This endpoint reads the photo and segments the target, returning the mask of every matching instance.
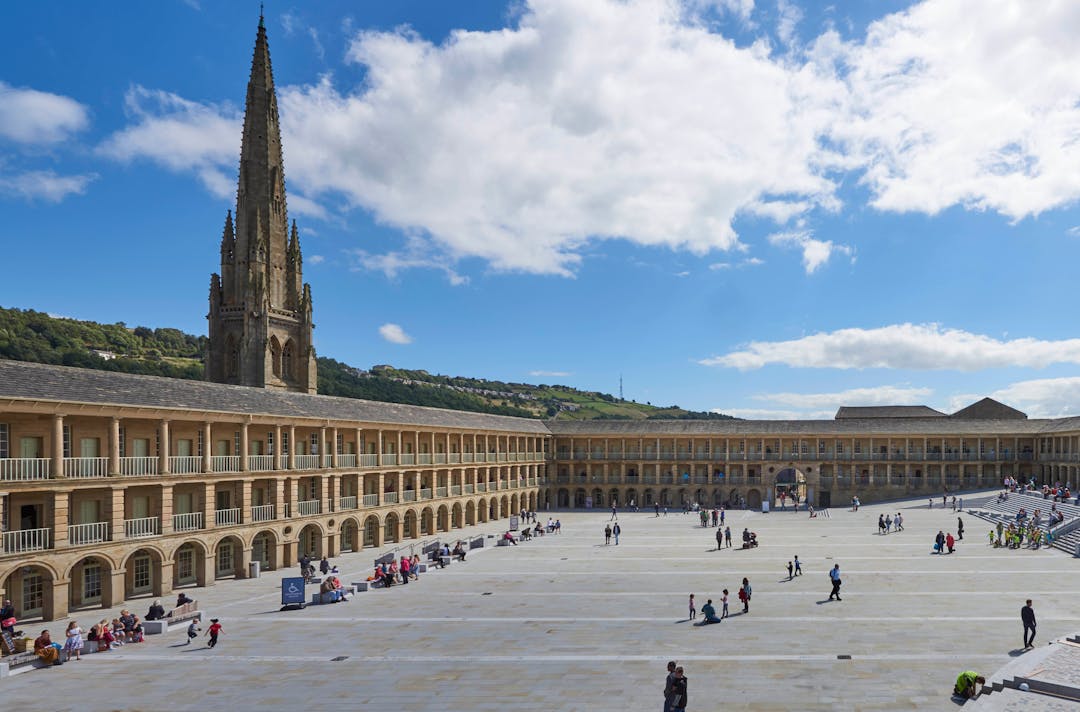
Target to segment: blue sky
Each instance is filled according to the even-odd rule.
[[[267,3],[265,11],[283,124],[290,213],[300,224],[306,279],[313,285],[317,352],[363,368],[380,362],[435,372],[617,392],[621,373],[627,398],[751,417],[829,417],[840,404],[924,403],[950,412],[988,394],[1039,417],[1076,414],[1080,405],[1074,266],[1080,258],[1080,7],[992,0],[805,3],[769,0],[596,0]],[[152,3],[23,2],[5,8],[0,33],[0,179],[5,269],[0,304],[85,319],[205,332],[209,275],[216,270],[222,223],[234,199],[242,105],[258,15],[258,3],[164,0]]]

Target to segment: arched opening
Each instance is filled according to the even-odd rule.
[[[749,490],[746,495],[746,501],[748,509],[760,509],[762,501],[762,497],[761,492],[755,488]]]
[[[323,546],[323,534],[321,528],[317,525],[313,523],[304,527],[301,531],[298,537],[298,547],[297,560],[306,554],[312,559],[318,560],[324,555]]]
[[[239,376],[240,368],[240,355],[238,346],[234,335],[230,334],[226,337],[225,348],[225,374],[226,378],[235,380]]]
[[[661,505],[665,507],[671,507],[671,492],[667,489],[661,489],[659,499]]]
[[[112,566],[109,560],[103,556],[94,555],[85,557],[74,564],[69,575],[69,610],[74,610],[103,607],[112,600],[110,588],[112,581]]]
[[[476,507],[474,501],[467,501],[465,507],[465,524],[469,526],[476,524]]]
[[[37,619],[51,620],[55,617],[53,606],[53,588],[54,576],[48,568],[38,565],[24,565],[15,569],[4,582],[5,596],[11,600],[16,610],[16,617],[21,623]]]
[[[713,495],[713,506],[718,508],[724,505],[724,495],[722,489],[715,489]]]
[[[806,499],[806,475],[800,470],[793,467],[787,467],[778,472],[775,479],[773,506],[785,506],[794,502],[797,496],[799,502]]]
[[[592,503],[592,507],[599,508],[605,506],[603,492],[598,488],[594,488],[591,493]]]
[[[162,589],[161,574],[161,556],[156,550],[149,548],[140,548],[130,555],[125,563],[125,598],[131,598],[148,597],[161,594]]]
[[[434,512],[432,508],[427,507],[421,512],[420,523],[420,531],[422,535],[429,535],[433,533],[434,529]]]
[[[569,507],[570,501],[570,496],[568,490],[564,488],[560,488],[557,493],[557,508],[565,508]]]
[[[650,507],[658,502],[652,489],[646,489],[643,494],[644,504]]]
[[[500,505],[499,514],[500,517],[507,517],[514,512],[510,509],[510,502],[509,497],[503,496],[500,501]]]
[[[625,495],[624,501],[626,505],[632,507],[639,506],[638,499],[638,495],[636,489],[631,488],[631,489],[626,490]]]
[[[276,551],[277,537],[273,531],[267,530],[258,533],[252,540],[252,561],[259,562],[261,570],[273,570],[277,568]]]
[[[391,512],[386,515],[384,526],[384,543],[396,543],[400,540],[398,535],[400,518],[396,512]]]
[[[339,552],[343,553],[357,551],[359,546],[359,528],[355,520],[351,519],[344,519],[341,525],[339,533]]]
[[[499,499],[493,497],[489,502],[489,520],[498,520],[500,517]]]
[[[202,585],[209,583],[204,579],[206,550],[201,542],[186,542],[177,549],[173,556],[173,587],[180,587]]]
[[[377,515],[371,515],[366,518],[363,530],[364,534],[363,543],[363,547],[374,547],[381,546],[381,540],[380,535],[381,529]]]
[[[486,499],[482,498],[477,502],[477,516],[480,523],[485,523],[488,521],[489,509],[488,504]]]
[[[403,538],[408,539],[417,538],[419,533],[417,529],[417,516],[415,511],[410,509],[405,512],[403,519]]]
[[[294,362],[294,353],[295,349],[293,341],[289,339],[282,348],[281,359],[281,378],[286,381],[291,381],[295,380]]]
[[[456,502],[453,506],[452,510],[451,523],[453,528],[462,528],[464,525],[464,516],[463,509],[460,503]]]
[[[608,497],[608,506],[614,504],[618,506],[620,499],[618,494],[618,490],[614,489],[609,490]],[[626,502],[622,501],[623,505],[625,506]]]
[[[281,346],[276,336],[272,336],[269,340],[269,356],[273,375],[278,378],[282,378],[281,350]]]
[[[216,544],[214,554],[214,569],[215,579],[223,579],[240,577],[246,575],[243,571],[243,543],[236,536],[227,536]]]
[[[582,488],[575,489],[574,497],[574,501],[573,506],[576,508],[585,508],[586,491]]]
[[[437,531],[442,532],[449,531],[449,511],[446,505],[440,505],[437,511],[437,518],[436,522],[437,526]]]

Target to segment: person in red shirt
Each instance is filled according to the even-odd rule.
[[[207,632],[209,638],[208,647],[213,648],[217,645],[219,635],[222,630],[222,626],[217,618],[213,618]]]
[[[948,533],[946,537],[946,544],[949,554],[954,553],[954,549],[956,541],[952,533]]]

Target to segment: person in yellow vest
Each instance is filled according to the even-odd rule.
[[[954,694],[961,697],[970,699],[978,695],[980,690],[979,686],[985,684],[985,678],[973,671],[965,671],[958,676],[954,690]]]

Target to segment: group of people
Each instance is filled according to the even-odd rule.
[[[879,514],[878,527],[879,533],[883,535],[887,534],[891,531],[903,531],[903,519],[901,513],[897,512],[894,518],[887,514]]]
[[[1053,531],[1043,531],[1035,522],[1025,523],[1011,523],[1006,526],[999,521],[994,529],[990,530],[988,536],[990,543],[995,547],[1005,547],[1011,549],[1019,549],[1026,545],[1028,548],[1039,549],[1042,545],[1050,546],[1053,542]]]
[[[367,580],[380,582],[385,587],[389,587],[397,583],[408,584],[410,580],[419,580],[419,566],[421,562],[419,555],[413,554],[412,556],[404,555],[399,559],[375,564],[373,575]],[[337,576],[328,576],[326,580],[337,580]],[[327,585],[325,579],[323,585]],[[341,594],[344,595],[344,589]]]
[[[48,629],[43,630],[34,642],[33,651],[43,663],[58,666],[67,661],[79,661],[84,647],[88,644],[95,646],[97,653],[115,649],[129,643],[142,643],[145,638],[140,618],[124,608],[119,617],[110,620],[106,618],[91,627],[84,642],[84,631],[75,619],[69,622],[66,628],[63,643],[53,640]]]
[[[718,616],[711,597],[701,608],[703,618],[700,625],[706,625],[723,622],[722,620],[729,617],[729,590],[724,588],[720,599],[721,607],[721,612]],[[737,593],[739,600],[743,606],[743,613],[749,613],[749,605],[752,594],[752,588],[748,578],[744,577]],[[695,601],[695,594],[691,593],[689,597],[689,620],[694,620],[698,617]]]
[[[616,521],[613,527],[610,523],[605,526],[605,545],[609,545],[613,537],[614,537],[615,546],[619,544],[619,538],[621,534],[621,527],[617,521]]]
[[[726,509],[723,507],[711,509],[711,522],[713,527],[724,527],[726,518]],[[702,527],[708,527],[710,519],[710,511],[704,508],[699,510],[700,522]]]

